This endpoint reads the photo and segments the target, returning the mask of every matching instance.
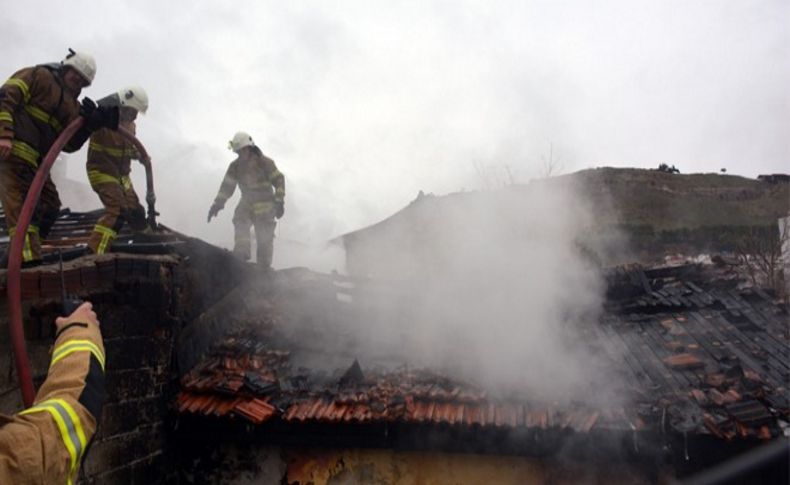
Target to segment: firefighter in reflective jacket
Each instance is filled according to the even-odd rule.
[[[117,110],[98,108],[90,99],[85,98],[81,106],[77,99],[83,87],[89,86],[94,78],[96,66],[92,56],[71,50],[61,63],[46,64],[22,69],[13,74],[0,88],[0,199],[4,208],[9,235],[13,236],[25,198],[41,162],[58,136],[68,124],[80,115],[86,118],[84,125],[69,141],[63,149],[67,152],[74,152],[82,146],[92,131],[102,126],[117,127]],[[47,236],[59,213],[60,203],[58,192],[49,176],[43,187],[37,207],[27,231],[23,247],[23,261],[28,262],[40,260],[40,239]]]
[[[93,253],[102,254],[106,252],[126,221],[130,227],[134,232],[141,232],[146,229],[145,211],[138,199],[130,179],[131,159],[140,159],[133,144],[116,131],[108,129],[100,129],[91,136],[86,167],[90,185],[98,195],[106,210],[98,220],[88,241],[88,247]],[[120,110],[120,121],[119,125],[134,133],[137,114],[146,112],[148,107],[148,98],[146,93],[141,87],[128,87],[101,101],[118,105]]]
[[[278,170],[273,160],[265,156],[255,144],[249,134],[238,131],[229,144],[229,148],[238,154],[238,158],[231,163],[222,182],[219,192],[208,214],[208,220],[217,215],[234,192],[237,184],[240,188],[241,199],[235,211],[233,219],[235,234],[234,253],[246,261],[250,259],[250,228],[254,225],[257,244],[257,264],[266,268],[270,267],[272,261],[274,230],[276,225],[275,218],[280,219],[284,212],[285,183],[283,174]]]
[[[95,432],[104,399],[104,377],[105,355],[98,319],[87,301],[68,317],[61,317],[56,320],[57,335],[46,380],[38,392],[33,406],[13,416],[0,415],[0,484],[73,484],[85,451]]]

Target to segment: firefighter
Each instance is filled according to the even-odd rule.
[[[86,120],[82,127],[68,142],[64,148],[65,152],[74,152],[82,146],[92,131],[103,126],[117,128],[117,109],[98,107],[88,98],[84,98],[81,106],[78,100],[81,90],[92,83],[96,70],[95,60],[89,55],[69,49],[69,53],[62,62],[23,68],[12,75],[0,88],[0,200],[4,208],[8,233],[13,237],[25,198],[43,158],[64,128],[78,116],[83,116]],[[60,200],[55,186],[48,175],[43,187],[37,207],[26,233],[23,248],[23,262],[30,263],[41,259],[40,239],[47,236],[58,215],[60,208]]]
[[[269,268],[272,261],[274,230],[276,225],[275,219],[282,218],[284,211],[285,183],[283,174],[278,170],[273,160],[265,156],[254,143],[250,135],[244,132],[237,132],[229,143],[229,148],[239,156],[231,163],[226,173],[214,202],[208,213],[208,222],[222,210],[226,202],[234,192],[237,184],[241,192],[241,199],[236,208],[233,219],[235,232],[234,253],[245,261],[250,259],[251,242],[250,227],[254,226],[257,243],[257,264],[264,268]]]
[[[105,353],[97,317],[87,301],[68,317],[58,317],[55,323],[57,332],[47,377],[37,395],[33,406],[13,416],[0,415],[0,484],[73,484],[84,454],[95,432],[105,396],[104,385]]]
[[[88,247],[93,253],[102,254],[106,252],[126,221],[130,227],[134,232],[141,232],[147,229],[145,211],[138,199],[130,178],[131,160],[136,159],[143,163],[132,143],[116,131],[104,128],[94,132],[90,139],[86,169],[91,186],[98,195],[105,209],[104,214],[98,220],[88,241]],[[139,113],[146,113],[148,106],[148,98],[145,90],[139,87],[128,87],[111,96],[100,101],[100,104],[119,105],[119,125],[134,133],[136,128],[135,121]]]

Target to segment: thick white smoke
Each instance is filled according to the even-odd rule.
[[[604,380],[598,367],[603,364],[586,347],[584,326],[595,325],[600,314],[604,288],[599,271],[582,250],[586,229],[595,223],[584,196],[564,183],[542,183],[487,192],[461,193],[439,198],[428,197],[415,201],[408,210],[372,231],[369,242],[381,256],[357,262],[356,270],[389,281],[385,289],[360,294],[356,303],[361,307],[368,305],[374,309],[363,315],[356,331],[370,355],[443,369],[449,374],[472,379],[497,392],[526,394],[534,398],[549,400],[563,398],[594,399],[590,392]]]

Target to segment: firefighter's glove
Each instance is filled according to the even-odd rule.
[[[217,216],[222,207],[214,202],[211,207],[208,214],[207,222],[210,222],[213,217]]]
[[[284,201],[280,200],[277,201],[275,201],[275,216],[278,220],[279,219],[284,215]]]
[[[79,111],[79,115],[86,119],[86,120],[90,118],[97,107],[96,103],[91,99],[87,97],[84,97],[81,103],[81,106]]]
[[[80,109],[80,114],[85,120],[85,127],[92,132],[102,128],[108,128],[113,130],[117,130],[119,123],[119,108],[116,106],[97,106],[91,99],[86,97],[82,100],[82,105]]]

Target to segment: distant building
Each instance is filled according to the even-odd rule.
[[[790,175],[786,174],[764,174],[757,177],[758,180],[774,184],[785,183],[790,183]]]

